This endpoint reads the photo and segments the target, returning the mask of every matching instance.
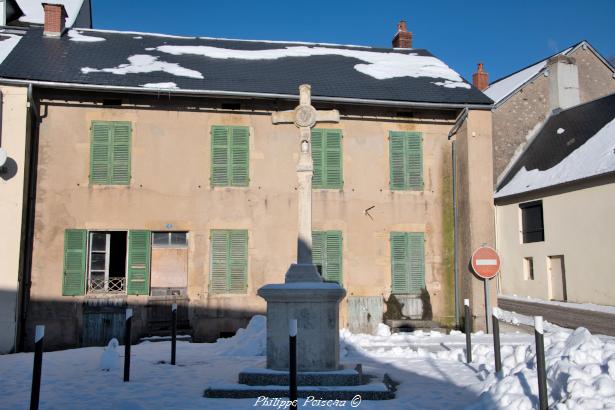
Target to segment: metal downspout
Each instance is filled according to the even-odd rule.
[[[460,326],[459,291],[459,287],[458,257],[458,216],[457,195],[456,190],[457,184],[456,177],[457,179],[456,168],[456,141],[452,141],[452,178],[453,200],[454,222],[454,253],[453,257],[454,261],[454,292],[455,314],[455,323],[456,327]]]

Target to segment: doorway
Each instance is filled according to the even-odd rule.
[[[557,301],[566,301],[567,299],[565,272],[564,255],[548,256],[548,283],[549,299]]]

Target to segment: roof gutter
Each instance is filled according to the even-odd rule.
[[[18,85],[27,85],[31,84],[41,88],[51,88],[71,90],[87,90],[104,91],[133,94],[132,93],[155,95],[196,96],[224,97],[245,98],[259,98],[297,100],[299,96],[290,94],[258,93],[212,90],[184,90],[162,89],[150,89],[139,87],[109,86],[101,85],[91,85],[68,83],[13,79],[1,78],[0,83]],[[358,104],[398,107],[427,108],[448,109],[459,109],[461,108],[483,110],[491,110],[492,104],[437,103],[382,100],[313,96],[312,101],[337,103]]]

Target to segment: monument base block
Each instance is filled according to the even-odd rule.
[[[297,353],[298,371],[302,372],[317,371],[332,371],[339,370],[339,303],[347,292],[336,283],[322,282],[289,282],[291,283],[265,285],[258,290],[258,295],[264,298],[267,302],[267,369],[288,371],[289,365],[289,319],[297,319],[298,328],[297,335]]]

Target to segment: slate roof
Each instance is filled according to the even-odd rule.
[[[8,13],[7,20],[12,25],[43,25],[44,21],[43,3],[47,3],[60,4],[64,5],[67,14],[66,27],[83,27],[81,28],[91,27],[91,10],[90,0],[7,0]]]
[[[366,61],[343,54],[349,50],[374,52],[386,59],[394,53],[431,57],[429,51],[422,49],[403,50],[315,44],[282,43],[258,41],[179,37],[126,32],[114,32],[99,30],[78,30],[83,36],[99,38],[99,41],[76,41],[68,35],[57,38],[43,37],[41,28],[29,28],[25,35],[0,66],[0,78],[117,87],[142,87],[146,84],[175,83],[178,90],[235,92],[295,95],[301,83],[311,83],[313,96],[405,102],[491,105],[491,100],[460,77],[455,87],[434,84],[445,80],[431,77],[398,76],[394,78],[378,79],[359,71],[355,66],[366,65]],[[219,48],[223,50],[277,50],[301,46],[308,48],[326,48],[332,50],[332,54],[301,56],[290,56],[273,59],[215,58],[203,55],[187,54],[176,55],[158,50],[159,46],[202,46]],[[152,56],[160,61],[193,72],[202,73],[202,78],[172,74],[173,70],[118,74],[96,70],[117,68],[128,64],[128,58],[137,55]],[[94,69],[86,72],[81,69],[87,67]],[[337,55],[335,50],[343,50]]]
[[[500,198],[574,181],[615,171],[615,93],[604,97],[552,114],[499,184],[495,197]]]
[[[561,51],[510,74],[492,82],[487,89],[484,90],[484,93],[495,102],[496,107],[503,103],[518,90],[537,76],[541,74],[546,67],[549,59],[558,55],[569,55],[580,47],[585,46],[589,48],[597,57],[605,63],[605,65],[615,72],[615,68],[601,55],[587,41],[583,40]]]

